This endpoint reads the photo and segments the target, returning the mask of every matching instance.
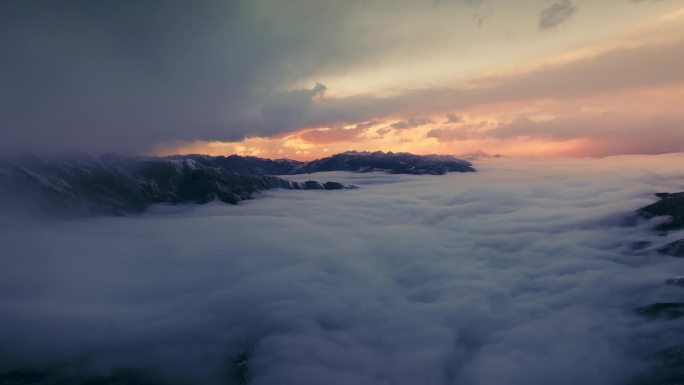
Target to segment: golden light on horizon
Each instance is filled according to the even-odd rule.
[[[155,155],[202,153],[212,155],[242,155],[309,160],[348,150],[410,152],[420,154],[434,153],[460,155],[479,152],[525,157],[580,156],[605,156],[625,151],[651,153],[677,151],[676,137],[684,120],[678,101],[684,99],[684,82],[669,82],[665,76],[678,76],[678,70],[671,65],[678,61],[680,48],[684,49],[684,8],[663,7],[664,13],[655,14],[630,29],[616,30],[607,29],[604,35],[590,39],[588,44],[567,44],[572,49],[540,51],[536,54],[509,60],[505,66],[477,66],[479,73],[460,66],[449,66],[445,60],[418,60],[423,67],[412,66],[414,58],[406,57],[392,65],[364,67],[326,78],[326,86],[317,84],[311,102],[318,109],[338,108],[336,103],[352,103],[360,92],[370,103],[396,105],[387,111],[362,118],[324,117],[289,131],[269,136],[251,136],[239,141],[194,141],[161,143],[150,152]],[[443,80],[440,86],[431,90],[401,88],[411,85],[403,80],[407,72],[437,74]],[[630,68],[621,65],[628,60],[635,70],[657,64],[664,69],[638,73],[644,80],[633,80]],[[639,140],[646,128],[659,133]],[[432,86],[430,79],[413,76],[414,80]],[[657,144],[672,137],[671,145]]]

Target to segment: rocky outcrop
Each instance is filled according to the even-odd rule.
[[[268,175],[245,175],[217,166],[210,162],[201,162],[192,157],[182,158],[135,158],[109,155],[98,157],[72,155],[41,157],[34,155],[26,155],[0,161],[0,188],[4,200],[17,201],[37,207],[43,212],[65,216],[104,215],[118,215],[141,212],[151,205],[163,203],[173,204],[190,203],[202,204],[215,200],[231,204],[250,198],[257,192],[275,188],[298,190],[340,190],[354,187],[334,182],[323,183],[315,181],[295,182]]]
[[[671,230],[684,229],[684,192],[680,192],[678,193],[659,193],[655,194],[660,200],[652,204],[638,210],[637,213],[643,217],[650,218],[664,216],[670,217],[670,219],[662,224],[658,225],[657,229],[667,231]]]
[[[684,350],[680,347],[674,347],[665,349],[652,355],[649,359],[651,367],[628,383],[628,385],[676,385],[684,382]],[[684,193],[660,193],[656,195],[660,200],[637,211],[637,214],[647,219],[664,216],[669,217],[667,221],[656,226],[657,230],[663,233],[684,228]],[[670,321],[684,317],[684,302],[658,302],[635,309],[636,314],[649,320],[659,322]],[[656,248],[658,253],[674,257],[684,257],[684,238]],[[665,284],[680,290],[684,287],[684,277],[665,279]],[[649,248],[650,242],[642,242],[643,248]]]
[[[648,370],[626,384],[627,385],[679,385],[684,383],[684,348],[680,347],[671,347],[649,355],[646,359],[652,363],[652,367]]]
[[[645,306],[636,309],[636,313],[642,316],[653,318],[674,319],[684,317],[684,303],[674,302],[660,302]]]
[[[470,163],[450,156],[416,155],[406,153],[362,152],[347,152],[307,163],[285,159],[272,160],[254,157],[230,156],[183,155],[163,157],[133,157],[110,154],[94,157],[78,153],[47,155],[26,154],[0,160],[0,201],[9,200],[13,206],[17,201],[42,211],[70,216],[97,215],[117,215],[140,212],[154,204],[206,203],[215,200],[232,204],[250,198],[259,191],[276,188],[296,190],[341,190],[355,187],[335,182],[294,182],[275,176],[313,173],[325,171],[342,171],[361,172],[380,171],[397,174],[428,174],[439,175],[449,172],[475,172]]]
[[[670,243],[657,249],[659,253],[673,257],[684,258],[684,239],[682,239],[677,241]]]
[[[666,221],[656,226],[656,230],[664,232],[676,230],[684,229],[684,192],[678,193],[659,193],[655,194],[660,200],[652,204],[637,210],[637,214],[644,218],[669,217]],[[684,257],[684,238],[657,248],[657,251],[661,254],[676,257]]]

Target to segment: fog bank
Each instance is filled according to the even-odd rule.
[[[652,322],[638,317],[633,310],[641,305],[683,298],[682,289],[664,285],[664,280],[684,274],[684,262],[633,250],[632,242],[651,241],[654,248],[677,238],[677,234],[661,236],[649,230],[655,222],[637,222],[628,213],[655,200],[654,191],[684,191],[684,154],[580,160],[533,161],[498,159],[476,162],[477,173],[423,176],[335,173],[305,175],[306,179],[335,180],[360,186],[356,191],[270,191],[235,206],[222,205],[157,207],[141,216],[33,223],[4,217],[0,242],[0,372],[20,367],[58,366],[98,374],[121,368],[139,368],[160,381],[184,384],[226,384],[231,359],[249,350],[249,368],[252,384],[525,384],[619,384],[646,368],[647,354],[683,343],[682,321]]]

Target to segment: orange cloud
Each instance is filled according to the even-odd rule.
[[[399,120],[365,122],[352,126],[299,130],[278,137],[264,138],[250,138],[237,142],[204,142],[176,143],[157,148],[154,154],[192,153],[253,155],[276,158],[312,159],[352,149],[361,150],[407,151],[417,153],[439,153],[459,155],[480,150],[512,156],[601,156],[625,153],[655,153],[684,151],[684,114],[679,105],[684,98],[684,82],[676,85],[635,89],[563,100],[549,99],[495,103],[475,106],[459,112],[460,120],[450,120],[441,115],[426,117],[422,125],[401,129],[392,128]]]
[[[625,153],[658,153],[684,150],[684,116],[680,104],[684,97],[684,74],[681,64],[684,59],[684,11],[669,14],[651,26],[538,63],[477,77],[457,88],[409,91],[385,98],[368,95],[319,99],[306,123],[294,131],[267,138],[252,137],[238,142],[199,142],[167,144],[156,149],[155,154],[198,152],[214,154],[237,154],[308,159],[352,149],[363,150],[407,151],[417,153],[459,154],[478,151],[520,156],[601,156]]]

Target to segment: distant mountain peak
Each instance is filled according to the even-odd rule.
[[[418,155],[402,152],[398,153],[377,151],[369,152],[348,151],[312,161],[294,170],[296,174],[330,171],[371,172],[377,171],[398,174],[419,174],[442,175],[449,172],[471,172],[475,171],[470,162],[448,155]]]
[[[165,203],[204,203],[215,200],[233,204],[252,197],[254,193],[273,188],[282,188],[296,190],[332,190],[355,188],[335,182],[320,183],[316,181],[294,182],[275,176],[313,173],[326,171],[383,172],[398,174],[421,174],[440,175],[450,172],[475,172],[469,162],[451,156],[415,155],[406,153],[364,152],[351,151],[306,163],[287,159],[275,160],[241,156],[175,155],[163,157],[138,156],[134,157],[112,154],[106,154],[96,157],[81,153],[37,154],[24,154],[9,158],[0,158],[0,193],[67,215],[117,215],[140,212],[152,204]]]

